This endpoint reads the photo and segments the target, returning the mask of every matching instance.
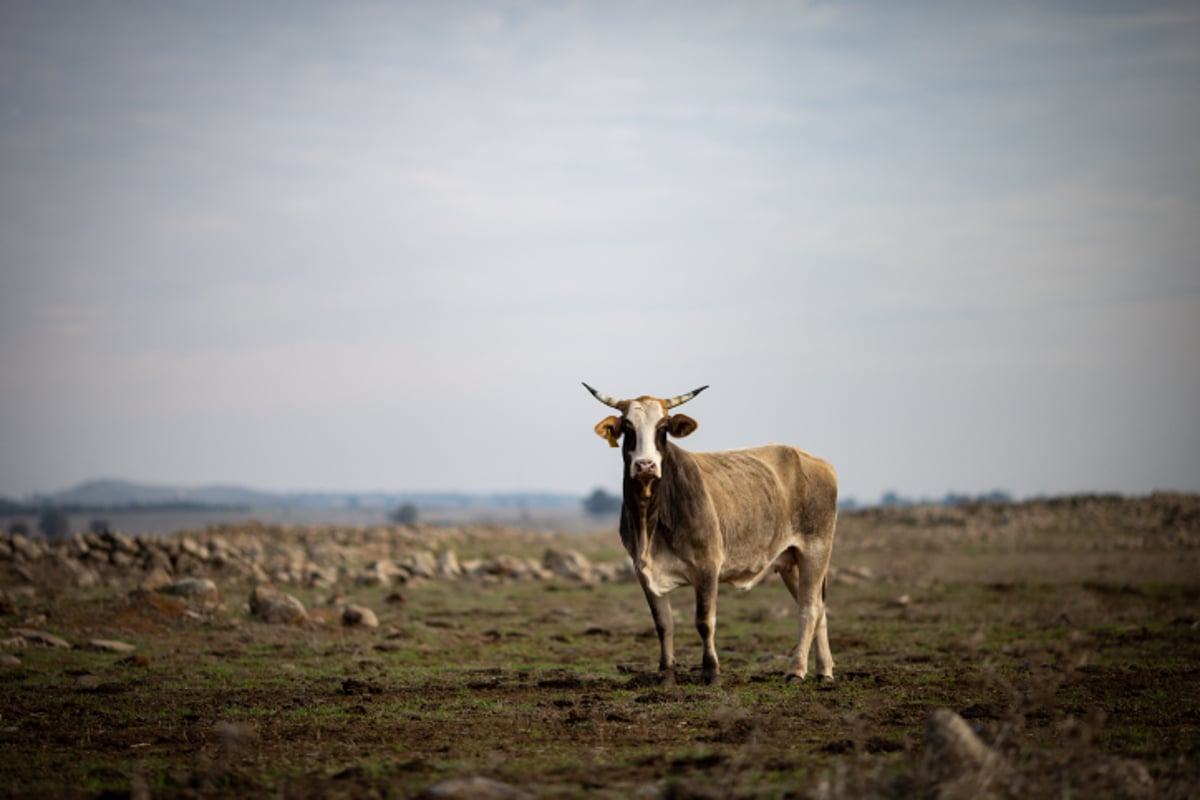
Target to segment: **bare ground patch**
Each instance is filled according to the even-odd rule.
[[[116,582],[82,589],[38,581],[34,569],[0,571],[0,651],[0,793],[18,797],[420,796],[446,780],[476,778],[476,796],[488,787],[547,797],[627,797],[1191,796],[1200,781],[1200,595],[1190,505],[1171,512],[1117,504],[1051,508],[978,509],[963,517],[843,515],[835,559],[839,576],[830,589],[830,632],[837,668],[833,687],[781,681],[796,627],[786,590],[776,580],[745,594],[722,588],[717,636],[725,682],[719,687],[701,686],[689,591],[674,593],[681,672],[676,686],[660,686],[654,670],[658,649],[640,591],[634,583],[481,573],[477,579],[414,579],[399,587],[354,581],[365,560],[406,556],[382,535],[363,538],[373,549],[361,565],[346,544],[335,552],[349,567],[330,585],[284,585],[308,606],[307,623],[271,626],[249,615],[250,579],[212,569],[220,602],[169,596]],[[939,707],[956,711],[996,760],[954,772],[945,754],[931,762],[930,717]],[[471,557],[541,558],[550,536],[494,530],[459,534]],[[337,609],[349,601],[375,609],[378,628],[343,627]],[[611,552],[611,542],[583,537],[569,540],[599,561]],[[12,632],[47,630],[72,645],[55,648]],[[134,644],[132,654],[86,648],[93,639]],[[325,546],[314,531],[299,531],[315,546]]]

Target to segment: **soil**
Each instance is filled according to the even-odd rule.
[[[674,592],[680,669],[674,685],[662,685],[657,672],[657,641],[639,587],[627,580],[485,577],[411,580],[403,586],[280,586],[305,602],[310,619],[298,625],[265,624],[249,614],[252,581],[215,575],[221,599],[180,598],[114,581],[84,589],[38,583],[34,570],[0,570],[0,794],[16,797],[417,797],[888,797],[1195,796],[1200,778],[1200,498],[1175,495],[1140,499],[1093,498],[956,509],[899,509],[842,514],[829,597],[830,637],[836,663],[834,684],[782,680],[796,632],[795,612],[782,582],[770,580],[747,594],[723,586],[718,608],[717,642],[724,677],[720,686],[701,686],[690,589]],[[996,768],[951,770],[926,741],[932,713],[944,707],[957,713],[996,757]],[[535,558],[562,536],[494,529],[472,533],[496,553]],[[571,536],[568,543],[597,560],[612,554],[616,533]],[[375,609],[380,627],[345,627],[339,610],[349,602]],[[118,653],[88,646],[96,640],[125,642],[135,649]],[[56,634],[71,647],[41,644],[30,631]]]

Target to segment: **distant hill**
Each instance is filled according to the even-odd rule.
[[[303,509],[392,508],[410,502],[423,509],[508,508],[552,508],[579,507],[583,495],[536,492],[493,493],[489,494],[450,492],[272,492],[237,486],[222,485],[198,487],[170,486],[137,483],[118,479],[97,479],[62,491],[35,496],[28,504],[8,502],[0,506],[0,513],[15,513],[20,507],[47,507],[74,509],[127,509],[131,508],[196,507],[255,509]]]

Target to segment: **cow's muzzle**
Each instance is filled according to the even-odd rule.
[[[660,478],[659,465],[654,459],[640,459],[634,461],[631,468],[632,476],[637,479]]]

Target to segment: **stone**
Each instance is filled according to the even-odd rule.
[[[480,776],[449,778],[427,788],[420,796],[432,800],[532,800],[534,794],[515,786]]]
[[[358,586],[377,586],[388,587],[398,584],[404,584],[407,580],[409,572],[396,566],[392,561],[380,560],[370,563],[366,569],[357,576],[355,581]]]
[[[23,638],[29,642],[53,648],[69,649],[72,645],[64,639],[55,635],[43,631],[27,628],[13,628],[12,632]]]
[[[21,561],[32,561],[38,559],[44,552],[44,547],[38,543],[20,534],[12,534],[10,539],[11,547],[14,556],[14,560]]]
[[[151,591],[160,590],[172,583],[172,578],[168,571],[160,566],[153,566],[141,579],[138,584],[140,588]]]
[[[304,585],[311,588],[329,588],[335,586],[337,582],[338,572],[336,567],[320,566],[315,563],[309,563],[306,568]]]
[[[118,532],[112,531],[105,531],[99,535],[100,539],[108,543],[113,552],[122,552],[131,555],[138,553],[139,548],[138,544],[133,540],[126,536]]]
[[[2,653],[0,656],[0,668],[13,668],[20,667],[22,664],[21,660],[17,657],[8,653]]]
[[[584,582],[590,582],[594,580],[593,568],[591,562],[580,552],[573,550],[561,552],[549,548],[543,556],[542,565],[545,569],[557,576],[572,580]]]
[[[210,578],[186,577],[174,581],[158,588],[159,593],[191,599],[206,603],[214,603],[219,602],[221,598],[220,593],[216,585]]]
[[[379,623],[376,614],[369,608],[360,605],[350,604],[343,609],[342,618],[342,625],[349,627],[358,627],[379,628]]]
[[[65,553],[57,553],[53,556],[54,564],[59,570],[69,575],[71,583],[74,587],[82,589],[90,589],[100,584],[100,579],[97,573],[76,559]]]
[[[454,550],[445,550],[437,557],[437,570],[439,575],[446,578],[456,579],[462,575],[463,569]]]
[[[308,613],[302,602],[293,596],[265,586],[258,586],[251,593],[249,605],[251,614],[260,621],[272,624],[301,624],[308,620]]]
[[[1009,769],[1003,757],[984,743],[961,716],[945,707],[931,713],[927,721],[924,734],[924,767],[927,777],[932,781],[942,785],[943,793],[955,796],[977,796]]]
[[[406,570],[412,577],[430,579],[436,577],[439,571],[437,559],[432,552],[425,550],[411,554],[402,560],[400,566]]]
[[[148,573],[158,569],[169,575],[173,567],[170,556],[160,547],[151,547],[146,550],[142,557],[142,566]]]

